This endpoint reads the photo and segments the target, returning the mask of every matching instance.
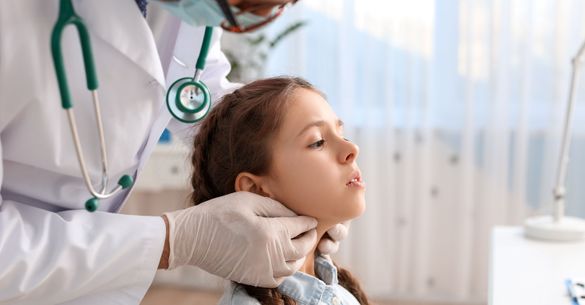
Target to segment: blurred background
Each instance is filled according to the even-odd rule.
[[[303,0],[264,30],[244,36],[223,35],[223,47],[234,68],[229,77],[232,81],[247,82],[261,77],[279,75],[297,75],[305,78],[322,90],[337,113],[345,122],[346,136],[361,147],[358,161],[368,185],[366,213],[352,223],[350,234],[335,259],[359,278],[369,296],[380,304],[487,304],[491,229],[498,225],[519,225],[529,216],[550,212],[570,75],[570,61],[585,37],[585,2],[580,0],[408,0]],[[166,203],[188,201],[188,172],[187,149],[172,139],[163,138],[138,183],[139,187],[124,209],[126,213],[158,215],[164,211],[179,208]],[[159,272],[143,304],[204,304],[216,304],[225,282],[193,267]],[[567,184],[567,214],[585,218],[585,113],[583,81],[577,87],[571,155]],[[149,5],[149,20],[153,25],[164,13]]]

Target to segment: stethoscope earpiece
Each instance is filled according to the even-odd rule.
[[[118,181],[118,185],[121,186],[122,189],[125,189],[131,186],[132,186],[133,182],[134,182],[132,177],[128,175],[123,175]]]
[[[133,178],[128,175],[123,175],[118,181],[118,185],[115,190],[112,191],[112,193],[116,193],[117,191],[121,189],[125,189],[133,185],[133,182],[134,184]],[[98,209],[99,205],[99,199],[96,197],[92,197],[85,202],[85,209],[90,212],[94,212]]]
[[[85,209],[90,212],[94,212],[96,211],[98,207],[99,201],[98,199],[94,197],[95,198],[91,198],[85,202]]]

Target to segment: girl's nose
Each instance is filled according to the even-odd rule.
[[[359,153],[359,147],[354,143],[348,140],[344,140],[342,152],[340,156],[340,161],[343,163],[347,163],[355,161]]]

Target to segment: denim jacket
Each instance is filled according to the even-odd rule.
[[[298,305],[323,305],[327,304],[336,305],[359,305],[357,299],[348,291],[338,284],[337,269],[329,259],[318,255],[315,259],[315,271],[317,278],[302,272],[297,272],[291,276],[287,277],[278,287],[279,292],[292,298],[296,301]],[[248,295],[243,286],[236,283],[232,283],[225,290],[223,295],[219,302],[220,305],[259,305],[259,301]]]

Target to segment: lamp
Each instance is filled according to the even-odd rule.
[[[578,52],[572,60],[572,73],[570,85],[567,109],[565,115],[562,143],[559,159],[556,181],[556,186],[553,191],[554,205],[553,216],[541,216],[527,219],[524,224],[524,233],[526,237],[544,240],[555,241],[578,241],[585,238],[585,220],[578,218],[565,216],[565,196],[566,192],[565,183],[569,158],[569,151],[571,136],[571,125],[578,71],[582,63],[585,51],[585,43],[584,41]]]

